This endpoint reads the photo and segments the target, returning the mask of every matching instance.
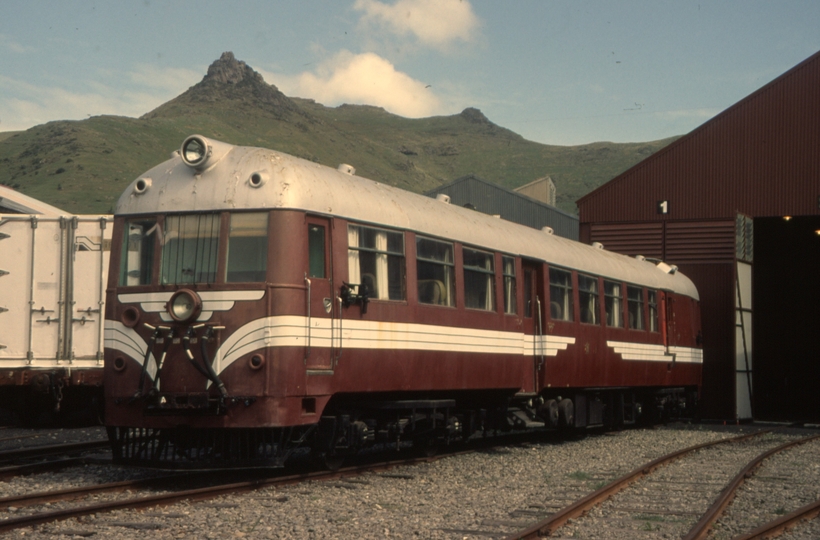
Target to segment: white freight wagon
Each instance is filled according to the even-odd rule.
[[[30,200],[12,202],[7,189],[0,192],[0,211],[34,211],[43,213],[0,213],[0,405],[21,414],[26,419],[33,420],[40,412],[87,406],[101,397],[103,359],[103,331],[105,287],[110,249],[112,215],[71,215],[45,205],[38,206]]]

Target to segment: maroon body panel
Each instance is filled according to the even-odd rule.
[[[238,291],[265,290],[261,299],[237,302],[230,310],[215,312],[206,323],[223,327],[206,344],[209,358],[249,321],[294,316],[318,336],[321,328],[331,327],[331,348],[318,340],[310,345],[266,345],[264,339],[245,351],[218,375],[233,400],[223,415],[143,415],[143,401],[133,398],[140,385],[143,361],[113,347],[106,348],[105,377],[107,425],[163,427],[253,427],[316,424],[332,395],[341,394],[423,395],[436,391],[501,390],[510,394],[571,389],[622,387],[699,387],[702,365],[624,360],[607,341],[647,344],[696,347],[700,321],[695,299],[660,293],[669,303],[661,317],[666,330],[654,332],[579,323],[577,313],[573,322],[550,320],[547,264],[516,258],[516,305],[525,306],[525,289],[529,289],[543,312],[503,314],[503,276],[495,274],[496,311],[466,309],[463,288],[457,287],[455,307],[420,304],[415,286],[407,286],[404,301],[369,300],[365,311],[362,305],[343,306],[338,299],[340,287],[349,281],[347,263],[347,221],[291,211],[271,212],[267,284],[217,284],[189,287],[202,295],[213,290]],[[166,325],[175,329],[160,376],[159,391],[172,394],[206,393],[217,398],[216,389],[185,355],[183,336],[187,326],[163,321],[158,313],[143,312],[139,302],[120,303],[118,294],[168,292],[180,287],[118,287],[114,276],[109,283],[106,319],[121,321],[127,308],[140,310],[139,323],[132,329],[148,344],[154,327]],[[365,325],[425,325],[430,328],[503,333],[521,340],[520,351],[484,352],[403,347],[355,346],[357,333]],[[308,277],[307,226],[327,226],[326,277]],[[573,337],[575,341],[552,356],[534,356],[523,344],[540,332],[547,336]],[[405,250],[406,283],[415,283],[417,277],[414,249]],[[120,249],[123,221],[117,219],[113,253]],[[189,344],[194,357],[200,358],[200,336]],[[153,344],[153,354],[160,355],[166,344],[164,337]],[[405,245],[415,245],[415,234],[406,232]],[[143,393],[151,389],[151,377],[143,377]],[[461,275],[462,259],[456,256],[455,276]],[[112,276],[118,275],[118,260],[112,260]],[[307,328],[294,331],[303,339]],[[532,287],[522,286],[531,275]],[[579,306],[577,285],[573,302]],[[602,302],[599,320],[605,320]],[[621,314],[626,321],[626,301]],[[497,267],[502,254],[496,254]]]

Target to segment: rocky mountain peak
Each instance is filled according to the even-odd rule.
[[[238,108],[266,110],[277,118],[282,119],[293,113],[303,114],[294,103],[273,85],[266,83],[263,77],[244,62],[237,60],[232,52],[227,51],[209,66],[207,73],[201,81],[176,98],[146,114],[142,118],[153,118],[158,116],[187,114],[189,105],[198,106],[202,104],[219,103],[223,105]]]
[[[476,108],[471,107],[463,110],[460,114],[460,116],[469,122],[473,123],[482,124],[492,124],[489,120],[480,110]]]
[[[237,60],[232,52],[228,51],[222,54],[220,58],[215,61],[209,66],[208,71],[202,82],[209,82],[221,84],[231,84],[235,85],[247,80],[260,83],[265,84],[263,77],[244,62]]]

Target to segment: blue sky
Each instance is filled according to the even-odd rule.
[[[629,1],[367,0],[240,1],[188,0],[90,1],[0,0],[0,131],[21,130],[53,120],[78,119],[104,114],[138,117],[195,85],[223,51],[231,51],[289,96],[311,98],[330,107],[349,102],[377,105],[402,116],[419,117],[455,114],[468,107],[477,107],[492,121],[538,143],[570,145],[601,141],[628,142],[653,140],[686,133],[820,50],[820,0]]]

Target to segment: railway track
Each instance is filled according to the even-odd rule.
[[[405,459],[355,465],[332,471],[315,471],[286,474],[281,470],[269,471],[252,470],[219,473],[207,472],[186,473],[146,479],[132,480],[43,492],[0,498],[0,509],[36,507],[34,511],[25,515],[0,520],[0,533],[52,522],[126,509],[140,509],[173,504],[182,501],[211,499],[226,494],[237,494],[265,488],[281,487],[311,480],[315,481],[348,480],[367,472],[385,471],[398,466],[429,462],[454,455],[473,452],[473,449],[436,456],[412,457]],[[87,499],[100,494],[129,493],[133,491],[149,492],[135,497],[127,496],[101,502],[82,501],[76,506],[54,510],[48,509],[46,505],[64,501]]]
[[[815,502],[772,522],[761,523],[757,531],[750,531],[749,513],[731,505],[739,489],[766,460],[805,444],[815,456],[820,446],[820,435],[787,441],[780,437],[763,432],[693,446],[658,458],[611,482],[522,531],[509,536],[507,540],[521,540],[554,536],[578,538],[600,538],[603,530],[608,538],[681,538],[688,540],[735,538],[764,538],[820,513],[820,503]],[[758,491],[752,488],[744,495],[748,499],[761,500]],[[777,478],[786,486],[794,477],[781,475]],[[738,529],[750,532],[739,536]]]
[[[98,460],[110,456],[108,451],[109,443],[103,439],[91,441],[34,446],[11,450],[0,451],[0,480],[27,474],[55,471],[65,468],[85,464],[95,459],[88,456],[88,454],[96,454]]]
[[[137,538],[150,528],[167,531],[168,538],[245,534],[254,537],[261,529],[273,530],[262,537],[285,538],[359,537],[383,538],[381,524],[373,531],[364,524],[383,523],[390,537],[471,538],[519,538],[512,533],[585,497],[596,483],[605,488],[617,477],[632,469],[650,473],[602,503],[553,532],[552,537],[573,537],[618,538],[684,538],[712,501],[706,490],[717,493],[753,458],[797,437],[757,434],[745,442],[721,443],[724,449],[716,454],[704,447],[692,452],[699,457],[693,464],[708,462],[712,478],[699,478],[692,472],[680,483],[670,471],[691,459],[683,456],[670,465],[659,465],[652,471],[633,457],[617,466],[619,453],[603,454],[599,452],[625,439],[654,444],[653,432],[591,437],[589,441],[563,443],[559,441],[528,442],[483,449],[454,460],[426,459],[351,466],[335,472],[303,472],[263,476],[260,470],[241,478],[237,473],[217,480],[212,473],[180,475],[59,490],[49,479],[37,481],[50,491],[0,499],[0,528],[9,537],[63,534],[125,534],[124,538]],[[782,489],[782,481],[792,482],[820,450],[820,441],[806,442],[768,457],[751,477],[741,487],[735,500],[712,526],[711,539],[734,538],[775,517],[787,519],[785,512],[809,503],[773,497],[779,505],[759,514],[755,522],[743,508],[747,498],[753,506],[760,497],[759,481],[772,490]],[[465,520],[452,513],[471,507],[471,484],[480,489],[488,480],[466,477],[462,462],[477,463],[490,479],[498,478],[508,489],[521,483],[523,475],[532,477],[532,459],[551,461],[575,454],[582,447],[599,448],[587,456],[607,458],[585,475],[566,469],[543,487],[518,498],[518,510],[488,514]],[[692,488],[702,508],[688,509],[661,499],[666,494],[681,502]],[[447,500],[447,493],[467,498],[466,504],[451,506],[434,502]],[[646,453],[633,443],[631,453],[650,459],[661,454],[660,448]],[[496,486],[496,502],[506,504],[514,493]],[[687,444],[711,440],[727,434],[703,433]],[[723,473],[720,456],[734,462],[734,473]],[[644,499],[631,502],[621,498],[636,490]],[[788,456],[778,468],[773,468],[782,455]],[[665,442],[665,453],[677,447]],[[728,459],[742,452],[744,459]],[[598,518],[598,526],[585,521]],[[97,465],[103,471],[116,469]],[[719,471],[726,479],[717,481]],[[507,464],[507,457],[519,457]]]

